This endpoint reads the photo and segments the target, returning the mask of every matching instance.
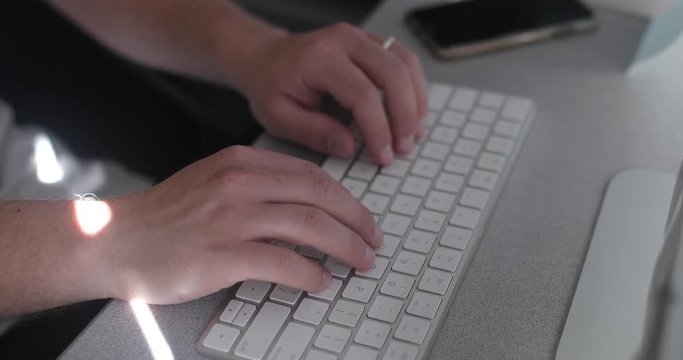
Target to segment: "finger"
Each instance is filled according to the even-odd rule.
[[[291,250],[264,243],[252,242],[246,243],[237,250],[241,271],[245,279],[268,281],[308,291],[318,291],[328,287],[331,280],[329,272],[316,263]]]
[[[390,119],[394,149],[403,154],[411,153],[419,123],[419,119],[417,95],[409,67],[393,52],[385,50],[374,41],[363,33],[359,32],[359,36],[350,37],[345,46],[349,51],[350,59],[361,68],[364,73],[380,88],[384,90],[385,100]]]
[[[279,98],[273,105],[272,113],[276,113],[280,121],[272,123],[276,124],[277,128],[270,130],[274,135],[305,145],[312,149],[317,151],[342,157],[348,157],[353,154],[356,144],[349,130],[339,121],[322,113],[306,109],[298,104],[286,98]]]
[[[251,239],[275,239],[299,245],[311,246],[342,261],[356,268],[367,269],[374,263],[375,251],[363,240],[361,236],[319,208],[304,205],[290,204],[270,204],[259,209],[259,217],[251,217],[245,225],[251,232],[247,236]]]
[[[366,141],[368,150],[375,161],[382,165],[388,165],[393,161],[392,138],[391,133],[380,95],[379,90],[351,60],[344,56],[328,57],[327,66],[321,66],[319,72],[309,81],[322,90],[328,92],[343,106],[350,110]]]

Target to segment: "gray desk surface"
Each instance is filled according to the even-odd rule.
[[[409,6],[424,3],[418,0],[385,1],[367,22],[366,29],[381,34],[392,34],[422,55],[424,68],[430,79],[524,95],[536,99],[539,105],[537,117],[500,200],[431,353],[431,359],[516,359],[541,359],[553,357],[571,301],[606,185],[612,175],[625,168],[640,166],[674,172],[683,154],[683,79],[639,77],[626,75],[624,71],[645,24],[642,20],[605,11],[597,12],[601,27],[596,33],[452,63],[433,61],[403,26],[403,16]],[[65,353],[64,359],[113,358],[152,358],[128,304],[114,300]],[[198,358],[194,343],[223,300],[223,292],[187,304],[153,307],[153,313],[177,360]]]

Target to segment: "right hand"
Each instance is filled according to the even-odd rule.
[[[246,279],[270,281],[309,291],[321,290],[330,284],[331,276],[323,267],[291,250],[269,244],[273,239],[299,245],[312,246],[358,269],[366,270],[374,263],[375,251],[382,243],[383,235],[375,223],[372,214],[343,187],[312,163],[283,155],[247,147],[231,147],[187,167],[160,184],[142,193],[109,202],[113,211],[112,222],[103,233],[98,254],[103,263],[111,296],[124,299],[140,298],[149,303],[162,304],[185,302],[214,292]]]

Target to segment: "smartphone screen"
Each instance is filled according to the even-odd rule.
[[[422,37],[426,37],[437,47],[445,48],[474,43],[478,43],[508,35],[529,33],[535,30],[592,18],[591,11],[576,0],[463,0],[416,10],[408,14],[408,21],[412,28],[418,27]]]

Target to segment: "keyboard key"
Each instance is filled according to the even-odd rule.
[[[382,167],[380,172],[385,175],[389,175],[394,176],[401,178],[405,177],[409,170],[411,165],[411,162],[407,160],[395,159],[393,163],[387,166]]]
[[[314,343],[316,347],[337,353],[341,353],[351,335],[351,331],[347,329],[335,325],[325,324]]]
[[[527,99],[513,96],[508,98],[501,112],[501,116],[510,119],[515,120],[519,122],[523,122],[527,118],[532,107],[531,101]]]
[[[468,112],[471,110],[476,100],[478,95],[478,91],[471,89],[462,87],[457,89],[455,93],[449,102],[448,107],[453,110],[458,110]]]
[[[356,198],[360,198],[363,194],[369,183],[359,180],[352,179],[347,177],[346,179],[342,180],[341,184]]]
[[[325,254],[321,251],[311,246],[302,246],[298,248],[297,252],[302,255],[311,258],[311,259],[320,260],[324,258]]]
[[[235,349],[235,355],[250,359],[262,359],[271,343],[289,315],[290,309],[287,307],[269,302],[266,302],[254,319]]]
[[[488,201],[489,197],[489,191],[482,190],[466,187],[459,201],[460,205],[466,206],[481,210],[483,209]]]
[[[308,298],[304,298],[299,305],[293,316],[294,319],[300,321],[314,325],[319,325],[326,314],[329,308],[329,304]]]
[[[477,142],[478,141],[463,139],[459,139],[454,146],[453,151],[456,154],[476,158],[481,148],[481,143]]]
[[[382,348],[386,340],[391,329],[391,327],[385,324],[371,320],[364,320],[361,325],[354,339],[354,342],[373,347],[378,349]]]
[[[495,172],[499,172],[503,169],[505,162],[505,157],[498,155],[486,152],[481,155],[476,167],[486,170],[490,170]]]
[[[378,166],[372,163],[360,161],[356,161],[351,167],[348,173],[348,176],[358,179],[368,181],[372,180],[378,170]]]
[[[284,360],[299,359],[302,355],[315,332],[315,330],[311,327],[296,323],[297,322],[290,322],[285,329],[271,351],[267,359],[270,360]]]
[[[392,235],[403,236],[411,222],[411,218],[404,216],[391,213],[387,215],[382,223],[381,227],[384,232]]]
[[[418,345],[423,343],[430,326],[430,321],[407,315],[402,317],[394,336],[398,339],[407,341]]]
[[[446,158],[449,153],[450,149],[447,145],[431,142],[427,142],[422,148],[421,154],[423,157],[438,160],[442,160]]]
[[[450,156],[444,167],[445,171],[458,174],[467,175],[470,171],[474,162],[472,159],[466,157],[458,156]]]
[[[445,105],[449,98],[452,91],[451,87],[447,85],[437,84],[430,84],[428,87],[428,106],[430,110],[440,111]]]
[[[363,197],[362,204],[374,214],[380,215],[383,214],[387,207],[390,200],[390,197],[373,193],[368,193]]]
[[[369,278],[378,280],[381,279],[389,263],[389,259],[379,257],[376,258],[374,263],[369,270],[365,271],[361,271],[357,270],[355,272],[356,275]]]
[[[433,245],[436,239],[436,235],[432,233],[419,230],[412,230],[406,239],[403,247],[408,250],[411,250],[425,254],[430,252]]]
[[[278,301],[290,305],[294,305],[298,300],[302,293],[302,290],[290,287],[284,285],[278,284],[273,290],[270,295],[270,300]]]
[[[431,185],[431,181],[427,179],[422,178],[413,176],[407,176],[400,191],[406,194],[415,195],[419,197],[423,197],[429,189]]]
[[[329,156],[320,167],[329,174],[331,177],[337,181],[341,181],[341,180],[353,161],[353,158],[343,158],[331,156]]]
[[[324,264],[324,266],[333,276],[341,278],[346,278],[351,270],[350,266],[341,261],[336,259],[332,257],[328,257]]]
[[[493,190],[498,177],[497,173],[481,170],[474,170],[469,180],[468,184],[471,186],[476,187],[487,190]]]
[[[458,136],[458,130],[454,128],[450,127],[440,126],[435,126],[431,133],[430,138],[431,140],[448,144],[450,144],[454,142]]]
[[[247,324],[256,310],[256,306],[249,303],[245,303],[240,309],[235,318],[231,323],[236,326],[243,327]]]
[[[419,215],[415,222],[415,228],[430,231],[438,234],[446,220],[446,215],[441,213],[428,210],[422,210]]]
[[[431,111],[429,111],[426,117],[424,122],[424,126],[427,128],[432,128],[436,124],[438,117],[438,113]]]
[[[329,317],[329,321],[335,323],[353,328],[357,325],[358,321],[363,314],[364,306],[360,304],[339,299],[337,302]]]
[[[376,254],[380,256],[393,257],[394,254],[400,243],[400,238],[390,235],[385,235],[383,244],[377,250]]]
[[[464,138],[468,138],[476,140],[481,141],[487,138],[489,133],[489,127],[472,123],[468,123],[462,131],[462,135]]]
[[[450,224],[468,229],[474,229],[481,213],[480,211],[472,209],[465,207],[457,206],[452,217],[451,216]]]
[[[425,260],[425,256],[409,251],[402,250],[399,253],[392,267],[392,270],[406,274],[411,275],[418,275],[423,265]]]
[[[412,196],[400,194],[395,199],[392,205],[391,210],[392,212],[401,214],[411,216],[415,215],[420,207],[422,201],[420,198]]]
[[[453,174],[445,173],[441,173],[437,179],[435,186],[436,189],[455,194],[459,192],[461,188],[464,183],[465,179],[463,176]]]
[[[347,351],[346,355],[343,360],[374,360],[377,358],[378,352],[363,346],[355,345],[351,345]]]
[[[399,341],[391,340],[389,345],[382,359],[383,360],[414,360],[416,357],[418,352],[418,348],[417,346]]]
[[[333,278],[329,286],[325,289],[321,290],[317,292],[308,292],[309,296],[321,299],[328,301],[332,301],[335,297],[342,285],[342,281],[338,279]]]
[[[445,272],[432,269],[426,269],[418,285],[419,290],[425,291],[441,295],[445,294],[451,281],[453,276],[450,274]]]
[[[425,208],[442,212],[449,212],[451,209],[455,201],[455,196],[451,194],[435,190],[430,192],[428,197],[425,203]]]
[[[239,312],[244,303],[238,300],[232,299],[228,304],[224,310],[221,314],[219,318],[221,322],[231,323],[235,318]]]
[[[355,300],[363,303],[367,303],[370,299],[374,291],[377,286],[376,282],[356,277],[352,277],[349,281],[346,287],[342,293],[342,296],[347,299]]]
[[[460,250],[465,250],[471,237],[472,233],[470,230],[465,229],[453,226],[448,226],[441,239],[439,243],[444,246],[446,246]]]
[[[225,353],[229,352],[235,342],[241,333],[238,329],[221,324],[214,324],[202,342],[203,346]]]
[[[329,353],[325,352],[315,349],[311,349],[308,353],[305,359],[306,360],[337,360],[337,357]]]
[[[400,184],[400,180],[394,177],[383,175],[378,175],[373,182],[370,188],[371,191],[387,195],[393,195],[397,190]]]
[[[495,109],[499,108],[503,105],[505,98],[502,94],[495,93],[491,92],[483,92],[479,100],[479,104],[486,107],[495,108]]]
[[[437,247],[429,263],[430,267],[451,272],[455,272],[462,256],[462,252],[461,251],[448,248],[444,247]]]
[[[432,160],[422,159],[417,159],[417,160],[412,168],[411,172],[412,174],[428,178],[434,178],[438,172],[440,168],[440,163]]]
[[[263,281],[251,280],[245,280],[240,286],[236,293],[236,297],[244,300],[251,301],[256,303],[260,303],[264,298],[269,289],[270,289],[271,283]]]
[[[403,301],[393,298],[385,296],[380,295],[375,298],[367,314],[368,317],[374,319],[384,321],[390,323],[394,323],[400,313],[403,306]]]
[[[411,277],[396,273],[390,272],[384,282],[380,290],[381,294],[393,296],[402,299],[406,299],[410,292],[414,283],[414,277]]]
[[[519,134],[521,130],[521,124],[515,123],[509,121],[501,120],[495,125],[494,129],[494,133],[503,137],[516,138]]]
[[[496,136],[491,136],[488,141],[486,145],[486,150],[496,153],[507,155],[511,155],[514,145],[513,140]]]
[[[444,111],[440,119],[440,123],[445,126],[449,126],[458,128],[463,127],[467,120],[467,114],[460,112],[448,111]]]
[[[470,118],[473,122],[477,122],[483,124],[490,125],[494,123],[496,119],[496,112],[489,109],[477,108],[472,111]]]
[[[416,315],[428,319],[434,319],[441,302],[441,297],[436,295],[431,294],[419,291],[417,291],[413,296],[406,310],[407,314]]]

